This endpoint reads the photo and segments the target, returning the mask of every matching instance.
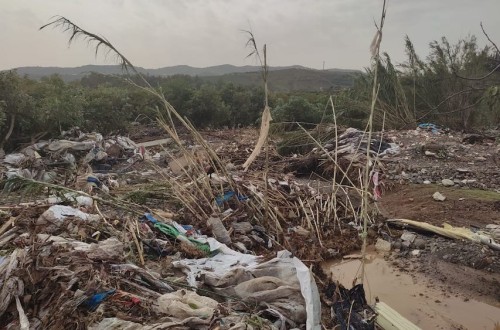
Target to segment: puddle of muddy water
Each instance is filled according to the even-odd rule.
[[[365,285],[366,297],[369,303],[374,303],[376,297],[389,305],[413,323],[423,329],[485,329],[490,330],[495,329],[495,322],[500,323],[500,308],[471,299],[465,302],[463,298],[452,297],[441,290],[426,285],[425,278],[414,278],[408,274],[403,273],[393,267],[381,257],[374,253],[367,256],[368,260],[365,266]],[[337,280],[347,288],[352,287],[353,278],[361,271],[361,259],[340,261],[326,262],[323,266],[325,272],[332,275],[333,280]]]

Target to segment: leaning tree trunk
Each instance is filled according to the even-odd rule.
[[[10,124],[7,133],[3,139],[0,143],[0,149],[3,149],[6,143],[9,139],[13,132],[14,126],[15,124],[16,114],[12,114],[10,120]]]

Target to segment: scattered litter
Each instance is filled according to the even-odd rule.
[[[197,317],[203,319],[211,319],[218,305],[218,302],[210,298],[201,296],[194,292],[185,290],[179,290],[174,292],[165,294],[158,298],[158,307],[159,311],[168,315],[173,316],[179,319],[186,319],[192,317]]]
[[[334,316],[341,329],[352,329],[375,330],[375,320],[376,314],[372,308],[368,304],[365,295],[363,284],[358,284],[354,286],[349,290],[340,284],[336,283],[330,283],[325,290],[325,295],[331,302],[332,316]]]

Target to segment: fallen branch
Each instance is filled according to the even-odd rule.
[[[421,222],[407,219],[389,219],[386,221],[390,224],[395,224],[403,226],[407,225],[411,227],[434,233],[442,236],[454,239],[467,239],[476,242],[484,244],[488,246],[493,250],[500,251],[500,244],[495,242],[490,236],[484,234],[472,232],[471,230],[463,227],[454,227],[448,224],[444,223],[443,227],[438,227],[425,222]]]

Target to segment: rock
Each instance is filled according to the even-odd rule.
[[[456,171],[460,173],[466,173],[470,172],[468,169],[464,168],[457,168]]]
[[[429,151],[426,150],[425,153],[426,156],[432,156],[436,157],[437,155],[436,153]]]
[[[449,179],[445,179],[441,180],[441,182],[443,185],[444,186],[453,186],[455,184],[454,181],[453,181]]]
[[[404,241],[410,241],[408,242],[413,243],[416,237],[416,235],[412,233],[408,232],[404,232],[401,236],[401,240]]]
[[[481,157],[476,157],[475,160],[479,162],[483,162],[487,160],[485,157],[479,156]]]
[[[411,244],[412,243],[408,241],[404,241],[401,244],[401,248],[404,250],[410,249],[409,248]]]
[[[301,226],[296,226],[291,228],[290,227],[290,231],[302,236],[309,236],[311,232],[310,231],[306,229]]]
[[[424,179],[423,184],[431,184],[431,181],[427,180],[425,180]]]
[[[413,246],[418,249],[424,249],[426,245],[426,241],[425,240],[420,238],[416,238],[413,243]]]
[[[375,247],[376,251],[383,252],[389,252],[391,249],[391,243],[387,241],[380,238],[378,238],[376,242]]]
[[[402,243],[399,239],[398,241],[394,242],[392,246],[393,249],[401,249],[402,245]]]
[[[432,197],[433,197],[434,200],[439,201],[445,201],[446,199],[446,197],[439,192],[435,192]]]
[[[420,255],[421,251],[417,249],[411,251],[411,255],[416,257]]]

